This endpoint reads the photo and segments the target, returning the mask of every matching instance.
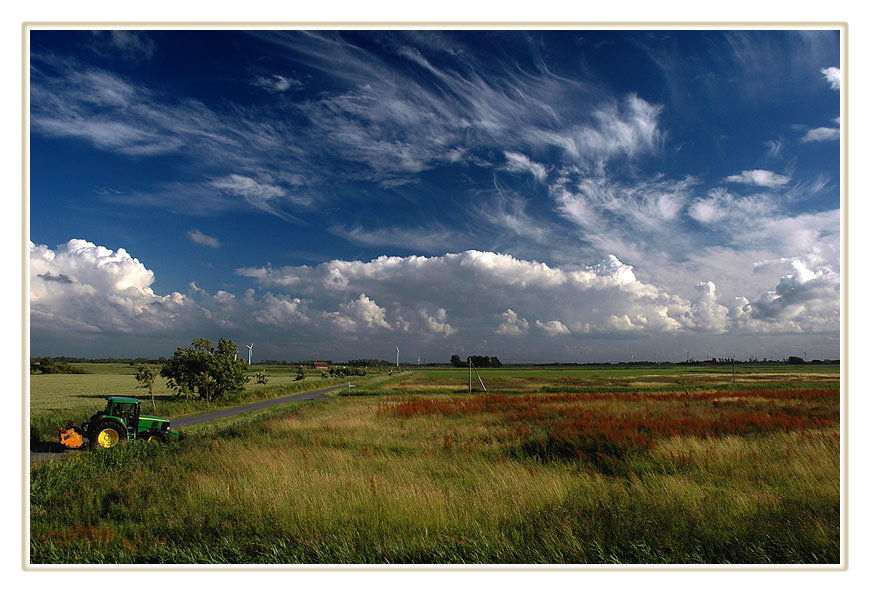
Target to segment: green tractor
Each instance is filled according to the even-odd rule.
[[[96,413],[80,428],[71,423],[60,432],[60,443],[69,448],[81,448],[84,444],[84,437],[87,437],[92,446],[106,448],[110,448],[125,440],[143,439],[149,442],[165,443],[172,439],[179,439],[181,434],[170,429],[170,419],[147,415],[140,415],[140,402],[136,398],[116,396],[109,396],[107,400],[106,408]]]

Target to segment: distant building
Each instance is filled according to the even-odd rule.
[[[316,370],[324,370],[328,369],[328,364],[325,362],[313,362],[313,368]]]

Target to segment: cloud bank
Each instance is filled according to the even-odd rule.
[[[643,337],[678,341],[680,337],[730,334],[837,333],[839,328],[839,273],[830,267],[813,268],[801,259],[787,263],[792,269],[773,287],[756,295],[722,301],[713,282],[698,282],[694,295],[677,295],[638,280],[633,269],[613,256],[590,266],[555,267],[494,252],[469,251],[433,257],[382,257],[369,261],[334,260],[314,266],[241,268],[237,274],[257,284],[240,296],[224,290],[211,294],[192,284],[185,293],[156,294],[152,289],[155,274],[122,248],[114,250],[76,238],[53,249],[33,243],[30,247],[31,326],[36,342],[73,333],[93,338],[123,334],[188,342],[198,333],[229,333],[243,331],[256,335],[259,344],[280,344],[284,336],[289,350],[293,341],[339,349],[341,344],[349,357],[397,340],[446,354],[460,343],[490,345],[509,359],[531,349],[552,355],[583,341]]]

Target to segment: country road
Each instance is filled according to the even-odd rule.
[[[325,398],[329,392],[345,389],[345,385],[340,385],[265,401],[257,402],[230,408],[196,414],[171,420],[172,428],[176,430],[198,424],[292,402],[308,401]],[[77,452],[73,450],[62,450],[60,444],[44,442],[35,448],[31,444],[30,457],[31,462],[54,459]]]

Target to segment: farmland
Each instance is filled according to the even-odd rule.
[[[351,396],[287,405],[188,429],[185,440],[162,447],[133,442],[108,451],[83,452],[58,461],[34,464],[31,470],[30,546],[32,563],[489,563],[581,564],[656,563],[835,564],[840,562],[840,418],[839,366],[717,367],[506,368],[479,371],[488,391],[469,392],[467,371],[449,368],[423,368],[395,376],[379,375],[359,380]],[[77,387],[32,381],[31,423],[42,427],[73,412],[94,412],[104,394],[143,395],[122,366],[89,376],[63,376],[66,380],[87,382]],[[177,417],[188,412],[161,387],[158,412]],[[274,371],[274,396],[300,389],[299,383]],[[264,397],[251,386],[240,400]]]

